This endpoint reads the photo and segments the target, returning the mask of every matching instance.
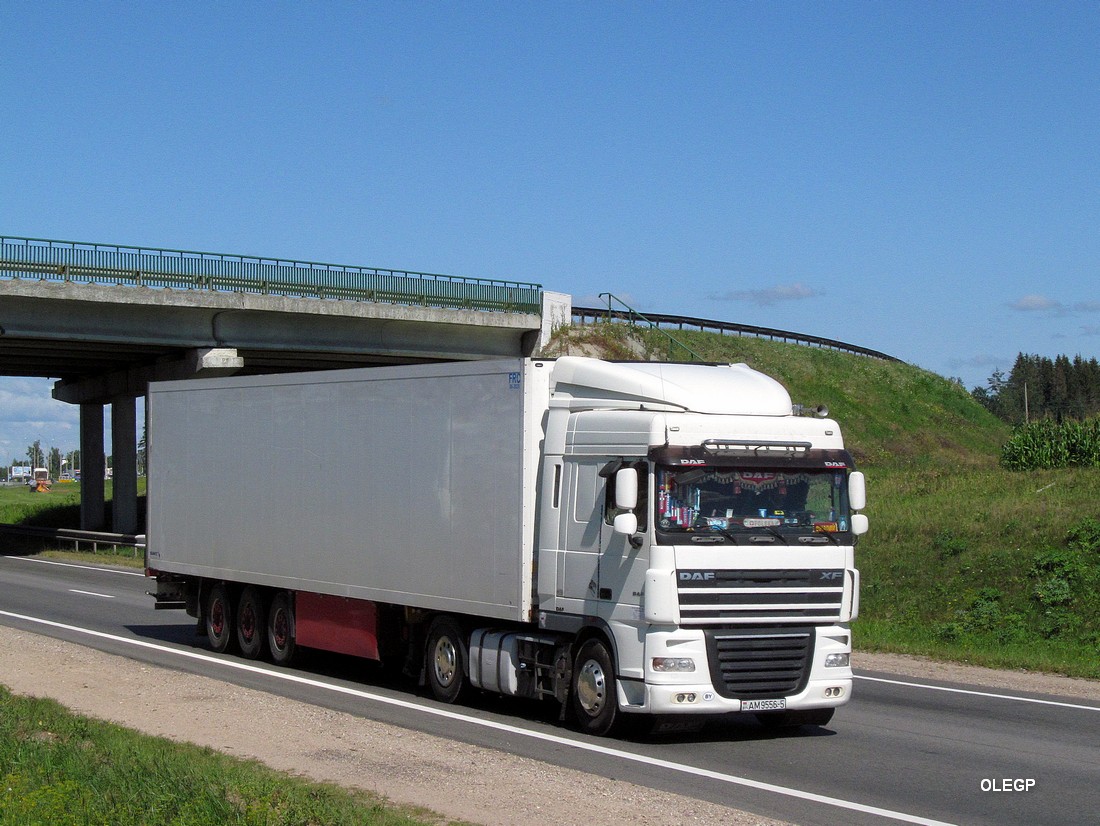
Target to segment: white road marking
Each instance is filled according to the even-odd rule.
[[[406,709],[566,747],[728,784],[742,786],[808,801],[922,826],[953,826],[945,822],[750,779],[637,754],[612,747],[578,741],[552,734],[529,730],[496,721],[477,719],[449,709],[437,708],[345,686],[332,684],[302,675],[272,671],[245,661],[225,660],[200,652],[174,648],[142,640],[131,639],[107,633],[0,610],[0,615],[46,626],[246,672],[261,674],[285,681]]]
[[[112,599],[116,597],[112,595],[101,594],[94,592],[86,591],[75,589],[69,589],[70,592],[73,593],[103,598],[108,599]]]
[[[1100,707],[1075,704],[1065,702],[1032,698],[973,690],[931,685],[897,680],[858,675],[854,675],[856,679],[947,692],[990,698],[1048,705],[1067,708],[1100,712]]]
[[[85,570],[133,576],[145,577],[144,572],[122,570],[98,566],[86,565],[56,561],[31,557],[15,556],[8,556],[5,558],[27,561],[36,563],[66,567],[70,567]]]

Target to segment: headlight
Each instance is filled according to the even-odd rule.
[[[850,655],[847,653],[835,653],[833,654],[828,654],[824,661],[824,667],[849,667]]]
[[[695,663],[693,659],[689,658],[655,657],[652,661],[652,667],[655,672],[695,672]]]

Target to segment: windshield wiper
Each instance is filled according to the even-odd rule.
[[[759,530],[765,531],[770,535],[780,539],[785,544],[789,544],[787,537],[774,527],[765,526],[757,529],[749,529],[754,531]],[[758,535],[757,537],[753,537],[753,539],[758,539]]]
[[[720,534],[735,544],[737,544],[738,538],[734,533],[727,528],[722,528],[711,526],[709,530]]]

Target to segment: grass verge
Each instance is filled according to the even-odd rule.
[[[384,826],[418,826],[447,822],[431,813],[396,807],[375,796],[330,785],[312,783],[271,770],[259,763],[231,758],[208,749],[147,736],[116,725],[71,714],[54,701],[16,696],[0,685],[0,824],[22,824],[140,826],[179,824],[221,826],[229,823],[262,826],[318,824]]]
[[[56,528],[76,528],[80,522],[80,499],[81,487],[79,483],[57,483],[49,493],[34,493],[21,485],[0,485],[0,523]],[[23,554],[40,554],[48,558],[142,568],[144,563],[143,553],[131,547],[99,546],[94,552],[87,542],[78,546],[72,541],[54,542],[32,537],[11,536],[5,539],[3,550],[8,553]],[[108,502],[113,489],[109,480],[105,485]],[[144,494],[146,480],[140,479],[139,494]]]

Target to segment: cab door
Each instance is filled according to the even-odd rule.
[[[597,600],[599,595],[599,560],[604,541],[603,529],[604,481],[598,473],[604,463],[592,457],[567,458],[564,466],[569,494],[568,505],[563,511],[564,558],[559,581],[560,596],[566,599]]]
[[[648,557],[645,544],[640,538],[645,535],[648,522],[648,471],[645,461],[622,460],[610,463],[602,469],[603,497],[600,555],[597,598],[624,606],[640,606]],[[638,531],[631,536],[615,533],[613,525],[615,516],[622,512],[616,507],[615,474],[619,468],[633,468],[638,476],[638,504],[633,510],[638,520]]]

